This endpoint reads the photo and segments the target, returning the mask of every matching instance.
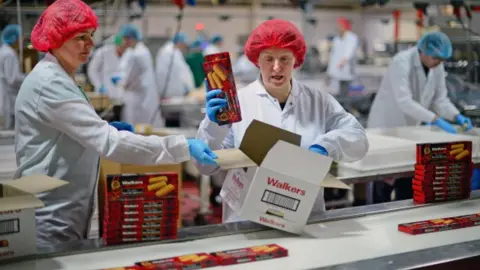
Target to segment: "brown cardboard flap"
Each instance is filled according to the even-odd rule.
[[[10,186],[29,193],[34,194],[40,193],[46,191],[68,184],[68,182],[50,177],[45,175],[31,175],[33,176],[28,176],[13,180],[3,181],[2,184]]]
[[[301,136],[297,134],[276,127],[254,119],[247,128],[239,149],[249,157],[254,162],[258,165],[261,164],[270,149],[280,140],[284,141],[297,146],[300,146],[301,140]]]
[[[321,186],[324,187],[330,188],[345,189],[351,189],[351,187],[350,187],[339,180],[334,176],[329,173],[321,183]]]
[[[5,211],[13,210],[17,210],[29,208],[34,208],[43,207],[44,205],[41,200],[37,199],[35,196],[28,194],[29,195],[25,195],[12,197],[1,198],[0,201],[0,212]]]
[[[258,165],[251,160],[248,156],[238,149],[226,149],[222,150],[213,151],[219,156],[216,160],[217,163],[222,169],[227,170],[235,168],[251,167],[255,167]]]

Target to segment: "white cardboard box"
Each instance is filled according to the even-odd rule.
[[[300,147],[301,136],[264,123],[254,119],[247,129],[239,149],[229,149],[216,151],[219,157],[217,161],[222,169],[229,169],[228,173],[222,188],[221,195],[227,204],[241,217],[260,224],[285,231],[299,234],[303,232],[316,198],[321,187],[329,187],[345,189],[350,188],[333,177],[327,177],[332,162],[331,158],[317,154]]]
[[[35,208],[44,206],[43,202],[35,197],[35,194],[50,190],[61,186],[68,183],[64,181],[59,180],[43,175],[35,175],[13,180],[9,180],[0,182],[0,261],[2,260],[36,253],[36,236],[35,213]]]

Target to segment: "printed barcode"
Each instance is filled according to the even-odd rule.
[[[264,202],[283,208],[294,211],[297,211],[300,201],[300,200],[277,193],[269,190],[265,190],[261,200]]]
[[[7,234],[18,233],[19,231],[19,219],[9,219],[11,220],[6,220],[0,221],[0,235]]]

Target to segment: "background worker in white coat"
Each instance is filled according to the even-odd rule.
[[[204,50],[204,56],[205,56],[222,52],[223,42],[223,36],[217,34],[213,36],[212,37],[209,41],[209,43]]]
[[[351,31],[351,24],[348,19],[341,17],[337,19],[337,23],[339,31],[339,35],[334,37],[330,53],[327,71],[328,79],[327,81],[329,85],[335,89],[335,92],[339,91],[337,96],[344,97],[348,96],[349,87],[355,76],[356,56],[355,58],[356,50],[359,45],[358,36]]]
[[[123,87],[124,93],[124,106],[122,119],[134,125],[139,124],[150,124],[154,127],[164,127],[164,122],[159,107],[159,96],[153,64],[153,59],[150,51],[142,41],[142,36],[137,27],[132,24],[126,24],[121,27],[119,34],[123,39],[123,43],[131,49],[123,57],[120,65],[121,75],[112,77],[112,82],[116,85]]]
[[[144,136],[125,131],[120,131],[100,118],[90,104],[85,94],[75,81],[75,71],[88,60],[93,44],[93,34],[98,26],[98,20],[93,10],[80,0],[57,0],[46,9],[33,29],[31,38],[34,48],[47,54],[35,67],[22,84],[15,107],[16,116],[15,145],[18,168],[13,178],[41,174],[67,181],[67,185],[39,194],[38,197],[46,206],[36,210],[36,223],[37,245],[48,247],[58,243],[85,239],[88,229],[89,219],[93,210],[95,192],[100,157],[122,163],[132,163],[149,165],[187,162],[192,157],[202,162],[215,164],[214,155],[202,141],[188,140],[183,136]]]
[[[111,79],[113,75],[118,75],[120,71],[120,64],[121,58],[127,48],[125,43],[123,45],[123,38],[119,35],[115,35],[112,39],[113,43],[108,43],[94,51],[91,59],[88,65],[87,73],[90,81],[95,88],[95,92],[108,95],[111,99],[122,100],[123,96],[122,89],[114,85]]]
[[[184,55],[187,51],[189,46],[187,36],[183,33],[178,33],[158,50],[156,57],[156,77],[159,93],[161,98],[182,97],[189,93],[194,87],[194,78],[191,70],[185,59]]]
[[[10,130],[14,128],[14,106],[17,95],[24,78],[24,74],[20,69],[20,65],[19,58],[16,52],[19,45],[19,40],[21,37],[21,29],[19,25],[10,24],[6,26],[1,33],[0,62],[0,95],[2,95],[2,104],[1,104],[3,119],[3,129]]]
[[[253,119],[302,135],[301,146],[319,154],[328,156],[337,161],[353,162],[364,157],[368,149],[368,143],[364,129],[354,116],[346,112],[336,100],[329,94],[319,89],[314,89],[296,80],[292,76],[294,69],[300,67],[304,62],[306,51],[306,44],[303,36],[297,28],[289,21],[275,19],[266,21],[257,27],[251,34],[245,46],[245,52],[250,61],[260,68],[261,75],[259,79],[238,91],[239,102],[243,120],[235,124],[219,126],[216,122],[215,114],[227,105],[226,100],[218,97],[222,90],[213,90],[207,93],[206,116],[201,123],[196,137],[205,142],[214,150],[232,148],[238,148],[247,128]],[[224,202],[224,221],[231,222],[239,219],[233,210]],[[323,189],[320,190],[313,211],[324,211],[325,207],[323,195]],[[219,167],[198,165],[201,174],[213,174],[219,171]]]
[[[442,62],[452,56],[452,45],[448,37],[440,32],[425,33],[416,46],[398,53],[393,59],[383,79],[370,111],[367,128],[391,128],[409,126],[416,126],[422,123],[431,123],[450,133],[456,133],[456,128],[447,121],[453,121],[460,125],[465,125],[468,130],[472,128],[472,123],[470,119],[460,114],[457,108],[453,105],[448,97],[445,79],[446,75]],[[397,199],[412,199],[411,177],[396,180],[394,186],[396,193]],[[375,182],[376,189],[385,196],[379,196],[377,202],[390,201],[391,186],[382,182]]]

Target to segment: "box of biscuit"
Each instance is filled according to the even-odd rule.
[[[133,174],[111,175],[107,176],[106,197],[108,201],[116,201],[124,199],[128,199],[132,200],[136,198],[147,199],[161,199],[178,198],[178,173],[162,173],[160,174]]]

